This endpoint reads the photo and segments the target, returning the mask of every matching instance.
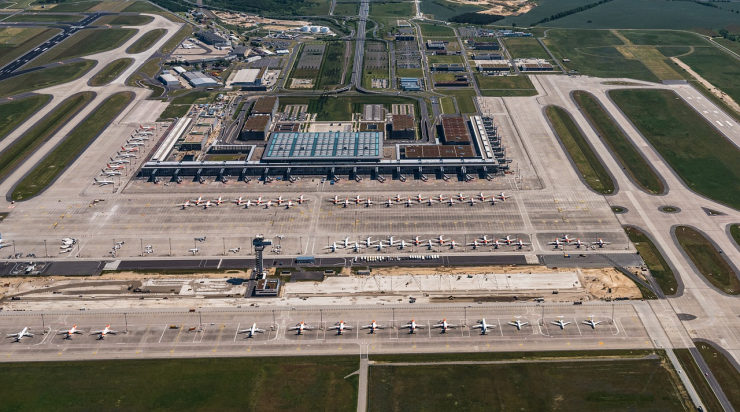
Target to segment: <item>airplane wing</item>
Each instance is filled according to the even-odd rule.
[[[35,335],[29,332],[26,332],[24,335],[25,336],[32,337]]]
[[[289,327],[288,329],[289,331],[301,329],[300,328],[299,326],[292,326],[294,327]]]
[[[344,329],[348,330],[352,330],[353,328],[354,327],[345,325],[344,328]]]
[[[328,330],[334,330],[339,329],[339,326],[337,325],[333,326],[330,327],[326,329]]]
[[[258,333],[263,333],[266,331],[263,329],[255,328],[254,331]]]
[[[470,328],[475,329],[479,329],[483,327],[483,325],[481,324],[478,324],[474,325]]]
[[[99,331],[91,331],[90,335],[91,333],[91,335],[100,334],[104,331],[101,330],[97,330]]]
[[[7,334],[7,336],[5,337],[9,338],[16,337],[20,334],[18,333],[15,333],[11,334]]]
[[[412,326],[410,323],[402,326],[400,327],[402,328],[411,328]]]
[[[422,329],[426,327],[427,326],[417,324],[416,327],[417,328]]]

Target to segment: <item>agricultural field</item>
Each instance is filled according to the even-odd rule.
[[[76,33],[33,60],[26,65],[28,67],[33,67],[77,57],[81,57],[113,49],[119,46],[135,34],[137,30],[131,29],[114,28],[110,29],[84,29]]]
[[[166,29],[154,29],[149,31],[142,36],[132,44],[126,49],[126,53],[130,54],[134,54],[141,53],[147,50],[151,47],[166,33]]]
[[[386,17],[399,18],[410,17],[415,14],[414,3],[410,1],[405,1],[401,2],[370,2],[370,17]]]
[[[728,359],[726,353],[718,350],[712,344],[704,342],[696,342],[696,346],[700,354],[711,370],[731,404],[736,410],[740,408],[740,373]]]
[[[8,96],[30,91],[36,90],[71,81],[80,77],[89,71],[97,63],[89,60],[84,60],[78,62],[68,63],[53,67],[43,69],[29,73],[25,73],[11,78],[0,81],[0,96]]]
[[[438,63],[447,64],[452,64],[456,63],[459,64],[463,64],[463,60],[462,56],[456,55],[428,55],[427,60],[429,64],[434,64]]]
[[[0,140],[4,139],[8,134],[29,117],[38,110],[47,104],[52,97],[48,95],[35,95],[24,98],[0,103]]]
[[[423,37],[454,37],[455,35],[454,30],[447,26],[438,24],[424,23],[420,23],[419,26],[421,30]]]
[[[710,43],[703,37],[698,34],[682,31],[660,30],[619,30],[619,33],[635,45],[670,46],[682,45],[689,46],[708,46]]]
[[[131,65],[135,61],[131,58],[121,58],[111,62],[92,77],[88,83],[92,86],[103,86],[113,81]]]
[[[563,108],[556,106],[547,106],[545,112],[550,124],[553,128],[555,133],[565,148],[570,158],[575,165],[583,180],[595,191],[602,194],[611,194],[614,190],[614,183],[600,159],[596,154],[568,112]]]
[[[687,226],[678,226],[675,230],[675,235],[678,242],[700,273],[714,286],[727,294],[736,295],[740,294],[740,274],[736,273],[733,268],[717,250],[717,249],[703,234],[692,228]]]
[[[356,409],[358,377],[344,378],[359,367],[358,357],[328,357],[272,358],[237,358],[85,361],[75,363],[76,372],[95,384],[94,391],[69,376],[69,362],[4,363],[0,384],[14,387],[3,399],[4,407],[13,410],[32,410],[79,409],[81,404],[93,409],[110,409],[113,404],[117,409],[131,411],[160,410],[275,411],[288,411],[302,409],[307,405],[319,411],[347,411]],[[278,392],[281,396],[268,396]]]
[[[512,58],[539,58],[547,60],[552,60],[548,54],[542,47],[536,39],[532,37],[523,37],[521,38],[509,38],[503,39],[504,45],[511,55]]]
[[[740,193],[740,149],[729,141],[708,123],[672,91],[658,90],[615,90],[608,94],[686,184],[691,189],[700,194],[740,210],[740,198],[735,194]]]
[[[687,410],[690,402],[674,370],[661,357],[629,360],[598,360],[578,362],[518,362],[495,364],[451,365],[417,365],[413,366],[375,365],[370,366],[368,391],[369,411],[407,411],[409,394],[413,394],[414,410],[596,410]]]
[[[581,91],[575,91],[573,97],[575,102],[594,129],[610,149],[617,161],[632,180],[645,191],[655,194],[662,193],[665,189],[662,181],[656,173],[637,149],[592,94]]]
[[[17,166],[24,162],[33,152],[45,142],[52,137],[54,133],[67,123],[74,115],[86,106],[93,99],[95,94],[91,92],[83,92],[71,96],[54,107],[41,121],[37,123],[13,142],[0,153],[0,180],[3,180],[9,176]]]
[[[532,96],[538,94],[529,77],[525,75],[513,76],[489,76],[476,73],[475,76],[478,86],[483,96]]]
[[[354,96],[345,94],[341,96],[320,96],[314,97],[280,96],[280,109],[282,110],[286,105],[293,104],[304,104],[308,105],[308,112],[317,113],[317,121],[346,121],[350,120],[353,113],[361,113],[364,104],[383,104],[386,109],[390,110],[392,104],[415,104],[415,113],[419,114],[418,102],[414,99],[398,96],[374,96],[370,95]]]
[[[659,250],[647,235],[635,227],[625,227],[625,230],[630,240],[634,245],[648,268],[652,276],[656,281],[664,294],[668,296],[677,293],[678,289],[678,284],[674,273]]]
[[[38,27],[7,27],[5,28],[0,28],[0,67],[10,63],[30,50],[61,32],[61,30],[57,29]]]
[[[75,161],[84,150],[134,98],[134,94],[130,92],[119,92],[108,97],[100,104],[49,153],[14,187],[11,197],[15,201],[26,200],[35,196],[47,188],[70,165]]]

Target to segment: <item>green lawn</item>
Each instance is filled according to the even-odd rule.
[[[389,17],[406,18],[414,15],[415,11],[413,2],[404,1],[406,2],[370,2],[370,17]]]
[[[151,47],[166,33],[166,29],[155,29],[149,31],[142,36],[132,44],[126,49],[126,53],[131,54],[135,54],[143,52],[147,50]]]
[[[462,56],[456,55],[428,55],[427,59],[430,65],[437,63],[449,63],[447,64],[454,63],[463,64]]]
[[[60,22],[76,22],[82,19],[83,15],[65,14],[57,14],[37,13],[32,14],[15,14],[4,20],[4,22],[47,22],[51,23]]]
[[[713,345],[703,342],[697,342],[696,347],[707,364],[720,385],[723,391],[732,405],[736,410],[740,410],[740,373],[728,359],[724,353],[714,348]]]
[[[113,49],[119,46],[136,33],[135,29],[110,28],[112,29],[84,29],[74,34],[49,50],[29,63],[27,67],[33,67],[77,57],[81,57]]]
[[[27,200],[35,196],[44,190],[70,165],[78,158],[87,147],[133,99],[133,93],[127,92],[119,92],[107,98],[99,105],[50,152],[14,187],[11,197],[15,201]]]
[[[317,89],[333,89],[341,86],[342,74],[345,67],[345,57],[346,41],[333,41],[326,43],[326,49],[324,53],[324,57],[320,68],[317,83]],[[351,68],[347,68],[347,72],[345,82],[348,82],[351,75]],[[350,54],[352,49],[350,47]]]
[[[706,46],[709,44],[707,40],[698,34],[682,31],[660,30],[620,30],[620,33],[634,44],[639,45],[672,46],[682,45],[685,46]]]
[[[675,275],[660,252],[648,236],[637,228],[628,226],[624,228],[630,240],[634,245],[654,278],[665,295],[672,295],[676,293],[678,289],[678,284]]]
[[[719,88],[725,92],[737,102],[740,102],[740,61],[732,56],[714,47],[696,47],[692,53],[688,55],[678,58],[688,65],[701,76],[708,81],[714,86]]]
[[[453,99],[450,97],[443,97],[439,99],[444,114],[456,114],[457,112],[455,108]]]
[[[728,263],[723,255],[719,253],[715,247],[703,234],[688,226],[678,226],[675,230],[675,234],[679,243],[699,271],[712,285],[726,293],[733,295],[740,295],[740,279],[738,279],[738,275]]]
[[[147,24],[153,20],[153,18],[149,16],[141,15],[107,15],[102,17],[95,21],[95,25],[100,25],[105,24],[114,25],[135,26]]]
[[[575,102],[597,133],[611,150],[618,162],[633,181],[649,193],[657,194],[664,192],[664,185],[658,176],[630,140],[615,123],[611,117],[603,108],[593,95],[587,92],[577,91],[572,94]]]
[[[196,90],[189,92],[185,94],[179,95],[172,100],[172,104],[196,104],[209,103],[213,102],[218,93],[214,91]]]
[[[193,34],[193,28],[190,24],[186,24],[180,28],[177,33],[170,37],[160,49],[160,52],[164,54],[168,54],[172,53],[181,42]]]
[[[89,103],[93,99],[95,94],[92,92],[81,92],[70,97],[60,103],[48,113],[41,121],[37,123],[1,152],[0,153],[0,182],[9,176],[14,169],[34,153],[36,149],[51,138],[53,134],[68,122],[72,117]]]
[[[385,108],[390,110],[392,104],[414,104],[416,116],[419,115],[418,103],[416,99],[397,96],[371,96],[373,95],[361,96],[344,95],[340,96],[301,97],[295,96],[280,96],[280,107],[283,108],[289,104],[308,104],[308,112],[317,114],[317,121],[350,121],[352,113],[360,113],[364,104],[383,104]]]
[[[559,29],[548,31],[545,43],[556,58],[560,60],[567,70],[575,70],[580,73],[600,77],[625,77],[650,81],[658,81],[658,79],[642,62],[624,57],[614,46],[623,45],[622,41],[611,32],[602,30],[570,30]],[[570,62],[562,62],[562,58],[568,58]]]
[[[187,114],[191,106],[192,105],[186,104],[169,104],[165,109],[160,115],[158,121],[163,121],[169,119],[180,118]]]
[[[131,58],[121,58],[111,62],[91,78],[89,82],[90,86],[103,86],[113,81],[131,65],[135,61]]]
[[[48,103],[51,98],[51,95],[34,95],[29,97],[15,100],[0,104],[0,140],[4,139],[7,135],[30,116]]]
[[[81,1],[79,2],[70,1],[66,2],[61,2],[57,4],[50,8],[37,11],[56,12],[78,12],[87,11],[98,5],[102,3],[102,1]]]
[[[659,358],[639,360],[604,360],[584,362],[568,362],[546,363],[542,362],[497,364],[488,365],[370,366],[368,387],[369,411],[446,411],[534,410],[593,411],[597,410],[632,411],[687,411],[691,401],[683,394],[683,387],[668,362]]]
[[[512,58],[539,58],[549,60],[551,60],[550,56],[542,47],[536,39],[532,37],[525,37],[521,38],[508,38],[504,39],[504,43]]]
[[[740,171],[740,150],[717,131],[672,91],[658,90],[615,90],[609,95],[646,138],[691,189],[714,200],[725,203],[740,210]]]
[[[0,28],[0,67],[8,64],[32,49],[61,32],[61,29],[55,29],[39,27],[34,27],[18,28],[14,27],[12,28]]]
[[[732,237],[736,244],[740,246],[740,224],[732,224],[730,228],[730,232]]]
[[[454,31],[452,28],[445,25],[437,24],[424,23],[420,23],[419,26],[421,30],[423,37],[428,37],[426,36],[435,37],[455,37]]]
[[[657,353],[652,350],[645,349],[623,350],[615,350],[591,350],[569,351],[531,351],[509,352],[472,352],[466,353],[452,352],[429,354],[418,353],[402,354],[378,354],[370,355],[369,359],[374,362],[403,362],[480,361],[523,360],[547,360],[568,358],[569,359],[581,359],[586,358],[595,360],[602,359],[607,360],[617,358],[643,358]]]
[[[563,108],[556,106],[547,106],[545,112],[552,126],[557,137],[559,138],[584,181],[595,191],[602,194],[611,194],[614,190],[614,184],[598,156],[594,152],[592,148],[577,126],[568,112]]]
[[[85,60],[77,62],[64,64],[57,66],[19,75],[6,80],[0,81],[0,96],[7,96],[40,89],[71,81],[80,77],[90,70],[97,63],[89,60]]]
[[[684,370],[691,381],[700,398],[707,408],[708,411],[722,411],[723,409],[712,389],[709,385],[706,378],[696,363],[688,349],[674,349],[674,352]]]
[[[270,358],[236,358],[86,361],[72,363],[66,362],[3,363],[0,384],[14,389],[4,391],[3,408],[10,410],[109,410],[136,411],[296,411],[310,409],[320,411],[348,411],[356,409],[358,377],[354,376],[347,379],[343,378],[359,368],[358,357],[330,357]],[[90,384],[81,384],[80,379],[71,379],[70,366],[74,366],[74,374]]]
[[[162,10],[147,1],[135,1],[121,11],[124,12],[130,12],[151,13],[162,13]]]
[[[524,75],[514,76],[487,76],[476,73],[475,77],[483,96],[532,96],[537,94],[537,92],[528,76]]]
[[[454,97],[457,103],[458,110],[462,114],[473,114],[477,112],[475,104],[473,100],[476,95],[475,90],[471,89],[460,89],[458,90],[445,90],[441,93],[447,96]]]
[[[341,2],[337,1],[334,10],[334,16],[357,16],[359,13],[359,2]]]

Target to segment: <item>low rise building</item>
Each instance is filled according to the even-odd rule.
[[[165,85],[168,87],[176,87],[180,86],[180,84],[179,79],[175,76],[169,73],[162,73],[159,77],[160,81]]]
[[[511,64],[507,61],[496,62],[492,61],[475,61],[478,70],[483,73],[494,73],[509,72],[511,69]]]
[[[422,83],[421,79],[417,78],[413,78],[401,77],[399,81],[401,89],[405,91],[422,91]]]
[[[462,64],[458,63],[436,63],[432,65],[432,71],[448,71],[450,72],[465,71],[465,67]]]
[[[442,118],[443,143],[447,145],[471,145],[471,138],[465,119],[460,115],[443,115]]]
[[[242,69],[237,71],[231,82],[231,85],[237,87],[242,87],[259,86],[261,83],[261,75],[263,71],[262,69]]]
[[[251,114],[266,114],[272,116],[275,112],[277,110],[279,101],[277,96],[265,96],[259,98],[254,104],[251,110]]]
[[[472,41],[469,43],[472,48],[476,50],[499,50],[500,46],[498,42],[493,40],[486,40],[484,41]]]
[[[529,72],[536,71],[553,71],[554,69],[550,63],[543,59],[516,59],[515,62],[520,71],[525,71]]]
[[[239,140],[256,140],[263,141],[267,140],[271,123],[271,116],[266,114],[253,114],[247,118],[239,134]]]
[[[192,87],[196,88],[201,87],[217,87],[220,83],[216,80],[211,77],[206,75],[199,71],[194,71],[192,72],[186,72],[181,75],[190,83]]]
[[[389,139],[413,139],[416,137],[414,117],[410,115],[395,114],[391,116]]]
[[[427,40],[426,45],[427,49],[432,50],[444,50],[446,47],[447,42],[439,40]]]

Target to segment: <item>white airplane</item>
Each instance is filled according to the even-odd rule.
[[[213,204],[217,205],[215,206],[220,206],[223,202],[224,204],[224,200],[222,200],[222,196],[217,197],[219,198],[213,200]]]
[[[354,252],[359,252],[362,247],[363,247],[360,243],[356,242],[355,242],[349,246],[353,251]]]
[[[607,242],[600,238],[598,238],[597,241],[593,242],[592,241],[592,245],[598,245],[599,248],[602,248],[606,245],[608,245],[612,242]]]
[[[427,199],[427,204],[428,206],[432,206],[433,204],[433,200],[431,197]]]
[[[569,324],[572,322],[565,322],[561,319],[560,319],[556,321],[552,321],[551,323],[557,326],[562,330]]]
[[[591,327],[593,328],[591,329],[595,329],[596,325],[597,325],[603,322],[601,321],[594,321],[593,317],[591,317],[583,322],[584,325],[585,324]]]
[[[231,253],[237,253],[239,252],[241,248],[239,247],[235,247],[237,248],[230,248],[229,251]]]
[[[510,245],[516,241],[517,239],[513,237],[510,235],[506,235],[505,237],[500,239],[500,241],[504,242],[506,245]]]
[[[191,253],[194,255],[195,255],[199,252],[199,248],[192,248],[187,251]]]
[[[358,195],[356,195],[353,200],[356,205],[357,205],[365,201],[365,199],[363,199]]]
[[[429,198],[437,201],[441,203],[447,199],[446,197],[441,194],[438,195],[438,196],[431,198]]]
[[[126,164],[130,164],[131,162],[132,161],[127,158],[118,158],[114,159],[113,157],[110,157],[110,163],[113,164],[117,165]]]
[[[428,240],[426,245],[429,250],[432,250],[434,247],[434,242],[431,238],[430,240]]]
[[[363,242],[363,245],[366,247],[370,247],[374,245],[376,243],[378,243],[378,241],[373,241],[369,235]]]
[[[99,335],[98,339],[101,340],[107,335],[110,334],[114,335],[118,333],[118,331],[110,329],[110,325],[108,323],[103,330],[93,331],[92,330],[91,335]]]
[[[78,329],[76,324],[74,324],[71,329],[60,331],[56,334],[59,335],[65,335],[64,339],[71,339],[71,336],[75,334],[80,334],[84,333],[82,331]]]
[[[511,197],[510,195],[506,195],[504,192],[500,192],[496,197],[500,200],[505,201]]]
[[[404,325],[400,327],[401,329],[408,328],[409,330],[409,334],[413,334],[417,328],[422,329],[426,326],[417,324],[415,320],[412,319],[409,323]]]
[[[373,203],[373,202],[370,198],[366,198],[364,203],[366,207],[370,207]]]
[[[391,198],[388,198],[384,203],[386,207],[390,207],[394,204]]]
[[[282,196],[278,196],[278,198],[274,200],[275,202],[278,206],[282,206],[283,203],[287,201],[285,198],[284,200]]]
[[[516,327],[518,329],[516,330],[521,330],[522,326],[528,325],[528,322],[521,322],[521,321],[517,319],[518,320],[508,322],[508,324]]]
[[[467,244],[468,246],[472,246],[474,248],[472,249],[476,249],[480,246],[482,246],[483,245],[479,243],[477,239]]]
[[[446,333],[448,329],[451,329],[457,327],[457,325],[448,323],[446,319],[442,319],[441,321],[436,324],[432,325],[432,328],[439,328],[441,329],[441,333]]]
[[[492,328],[496,326],[494,325],[488,324],[485,319],[486,318],[482,318],[484,319],[478,320],[476,325],[472,326],[472,329],[480,329],[481,331],[481,335],[486,335],[488,331],[489,328]]]
[[[308,201],[308,199],[304,198],[304,195],[299,195],[295,200],[297,203],[302,205],[303,203]]]
[[[378,251],[382,251],[387,245],[382,242],[384,241],[380,240],[375,247],[376,247]]]
[[[374,320],[370,323],[370,324],[362,326],[361,329],[370,329],[371,334],[375,333],[376,330],[382,329],[386,328],[384,326],[379,324]]]
[[[344,321],[340,321],[335,324],[335,325],[328,328],[326,329],[329,330],[335,330],[337,331],[337,335],[342,335],[345,329],[346,330],[351,330],[354,328],[351,326],[347,325]]]
[[[404,203],[405,206],[408,207],[412,206],[413,204],[412,199],[409,197]]]
[[[556,239],[548,243],[550,245],[554,245],[554,248],[558,250],[563,243],[559,240],[561,239],[557,238]]]
[[[288,328],[289,331],[295,330],[297,331],[297,335],[301,335],[305,330],[311,330],[316,329],[312,326],[308,325],[303,321],[302,321],[295,326]]]
[[[288,209],[292,208],[295,204],[292,200],[288,200],[286,204],[285,203],[285,208]]]
[[[175,205],[177,206],[184,210],[185,208],[195,205],[189,200],[187,200],[183,203]]]
[[[450,242],[450,239],[446,239],[445,240],[444,235],[439,235],[434,241],[440,245],[444,245],[449,242]]]
[[[24,327],[20,332],[11,334],[7,334],[6,338],[15,338],[14,342],[19,342],[25,337],[31,337],[35,336],[33,334],[29,332],[29,328],[28,327]]]
[[[415,198],[413,199],[416,200],[418,203],[422,203],[426,198],[421,195],[422,194],[417,194]]]
[[[566,243],[567,244],[571,244],[569,243],[575,240],[571,238],[570,237],[567,233],[560,238],[561,242],[562,241]]]
[[[453,206],[455,204],[455,200],[453,198],[449,198],[448,201],[448,206]]]
[[[585,244],[578,238],[573,241],[573,244],[577,247],[575,248],[579,248]]]
[[[340,241],[342,245],[340,246],[345,248],[349,247],[350,243],[349,241],[349,237],[345,237],[344,239]]]
[[[490,198],[493,198],[493,196],[489,196],[485,195],[481,192],[476,196],[476,199],[481,201],[485,201]]]
[[[400,250],[404,250],[409,245],[405,240],[401,240],[398,244],[398,246]]]
[[[394,247],[397,243],[397,241],[394,236],[389,236],[388,239],[388,246]]]
[[[111,180],[100,180],[96,178],[94,178],[94,184],[96,184],[99,186],[111,185],[115,184],[115,182]]]
[[[485,235],[484,235],[476,240],[487,246],[494,243],[496,241],[493,239],[487,237],[489,236]]]
[[[139,128],[139,129],[143,130],[148,131],[154,130],[154,126],[142,126],[140,123]]]
[[[451,249],[453,249],[457,246],[460,245],[454,240],[450,240],[449,244]]]
[[[333,243],[323,248],[328,249],[332,252],[336,252],[339,247],[340,249],[340,246],[335,243],[337,242],[333,242]]]
[[[420,236],[415,236],[414,238],[409,241],[415,246],[418,246],[425,242],[425,240],[422,240],[418,237]]]
[[[101,169],[101,175],[104,175],[109,177],[118,175],[122,175],[123,174],[119,171],[115,170],[109,170]]]
[[[144,146],[144,143],[137,141],[135,141],[127,140],[127,145],[133,147],[140,147]]]
[[[476,199],[471,197],[468,202],[470,206],[474,206],[476,203]]]
[[[401,199],[400,194],[396,194],[394,198],[392,199],[395,200],[396,202],[400,202],[402,201],[402,197]]]
[[[117,152],[116,155],[116,157],[124,158],[135,158],[138,156],[135,154],[129,153],[125,153]]]
[[[210,201],[212,200],[207,200],[206,202],[202,204],[202,205],[204,209],[208,209],[209,207],[213,205],[214,204]]]
[[[337,195],[336,195],[330,200],[334,205],[338,205],[340,202],[340,201]]]
[[[138,152],[139,150],[139,149],[134,147],[132,148],[127,148],[122,146],[121,149],[121,151],[127,153]]]
[[[245,203],[242,196],[241,196],[236,199],[235,199],[231,201],[237,205],[237,206],[241,206],[241,205],[245,204]]]
[[[257,328],[256,323],[252,323],[254,324],[249,328],[247,329],[239,330],[237,333],[239,334],[246,333],[248,338],[254,337],[255,332],[256,333],[263,333],[266,331],[265,330]]]

